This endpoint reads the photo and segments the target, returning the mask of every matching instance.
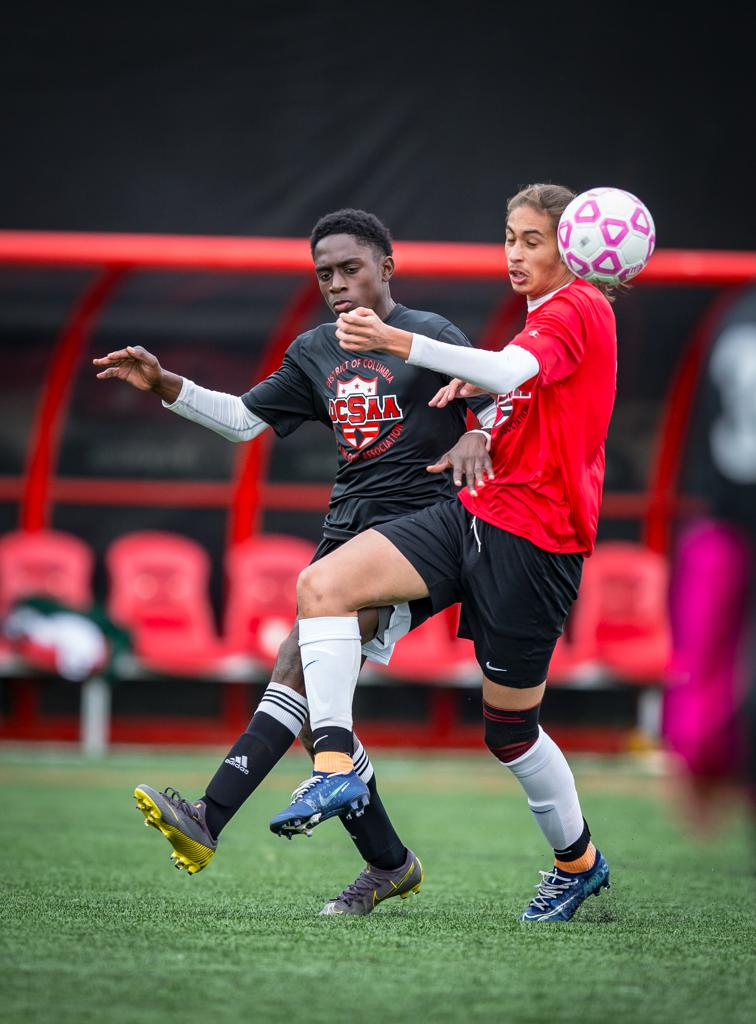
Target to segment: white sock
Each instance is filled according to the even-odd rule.
[[[308,710],[306,698],[287,686],[271,681],[261,699],[255,713],[264,712],[291,731],[294,737],[298,736],[304,723]],[[353,761],[355,770],[366,784],[373,778],[374,770],[370,758],[356,734],[353,738]]]
[[[572,772],[562,752],[550,737],[539,727],[540,735],[535,744],[521,756],[505,765],[518,779],[528,797],[528,803],[540,828],[551,847],[556,850],[564,850],[573,844],[582,834],[584,822]]]
[[[354,768],[357,773],[366,784],[371,780],[374,774],[374,769],[368,755],[356,735],[353,736],[354,743],[353,760]]]
[[[312,730],[330,725],[352,730],[352,701],[361,664],[361,640],[357,616],[325,616],[299,620],[299,643]]]
[[[296,738],[299,734],[307,715],[308,707],[306,699],[291,688],[272,681],[268,685],[254,713],[263,712],[276,720],[285,727],[290,730]]]

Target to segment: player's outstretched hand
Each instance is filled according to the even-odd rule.
[[[446,385],[441,388],[431,399],[428,403],[429,407],[443,408],[456,399],[464,399],[488,393],[484,389],[466,382],[458,378],[454,378]]]
[[[412,342],[412,334],[387,325],[371,310],[365,307],[358,307],[351,312],[340,314],[336,322],[336,336],[342,349],[349,351],[365,352],[372,351],[385,351],[406,359],[409,355]]]
[[[446,453],[435,463],[427,467],[427,471],[433,473],[452,471],[454,484],[459,487],[466,480],[468,491],[474,496],[486,485],[486,479],[492,480],[495,476],[487,445],[485,435],[476,431],[465,433],[453,448]]]
[[[93,365],[104,368],[95,376],[101,380],[114,379],[123,380],[139,390],[144,391],[153,390],[162,381],[163,372],[157,358],[141,346],[127,346],[126,348],[112,352],[104,357],[93,359]]]

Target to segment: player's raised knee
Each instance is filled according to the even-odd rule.
[[[299,575],[297,586],[297,603],[301,615],[309,617],[320,615],[337,615],[346,613],[341,597],[338,582],[329,571],[325,570],[321,562],[316,562],[306,567]]]

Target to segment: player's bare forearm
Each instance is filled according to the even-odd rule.
[[[170,371],[163,370],[160,381],[157,385],[152,388],[153,392],[164,401],[169,404],[173,404],[178,398],[182,388],[183,382],[183,377]]]
[[[411,333],[385,324],[373,311],[359,306],[354,312],[341,314],[337,321],[336,335],[342,348],[348,351],[382,351],[399,357],[406,360],[410,353],[413,337]]]
[[[93,364],[101,369],[96,376],[102,380],[116,379],[122,380],[141,391],[152,391],[165,402],[173,404],[180,394],[183,383],[182,377],[161,367],[156,357],[141,346],[128,346],[123,349],[114,351],[103,357],[93,359]]]

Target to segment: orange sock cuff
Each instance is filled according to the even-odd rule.
[[[584,854],[575,860],[567,861],[561,861],[555,857],[555,866],[562,871],[569,873],[580,873],[591,869],[594,865],[596,857],[596,849],[592,842],[590,842]]]
[[[338,752],[327,751],[315,754],[314,763],[314,767],[315,771],[328,773],[347,773],[354,770],[353,760],[349,755]]]

